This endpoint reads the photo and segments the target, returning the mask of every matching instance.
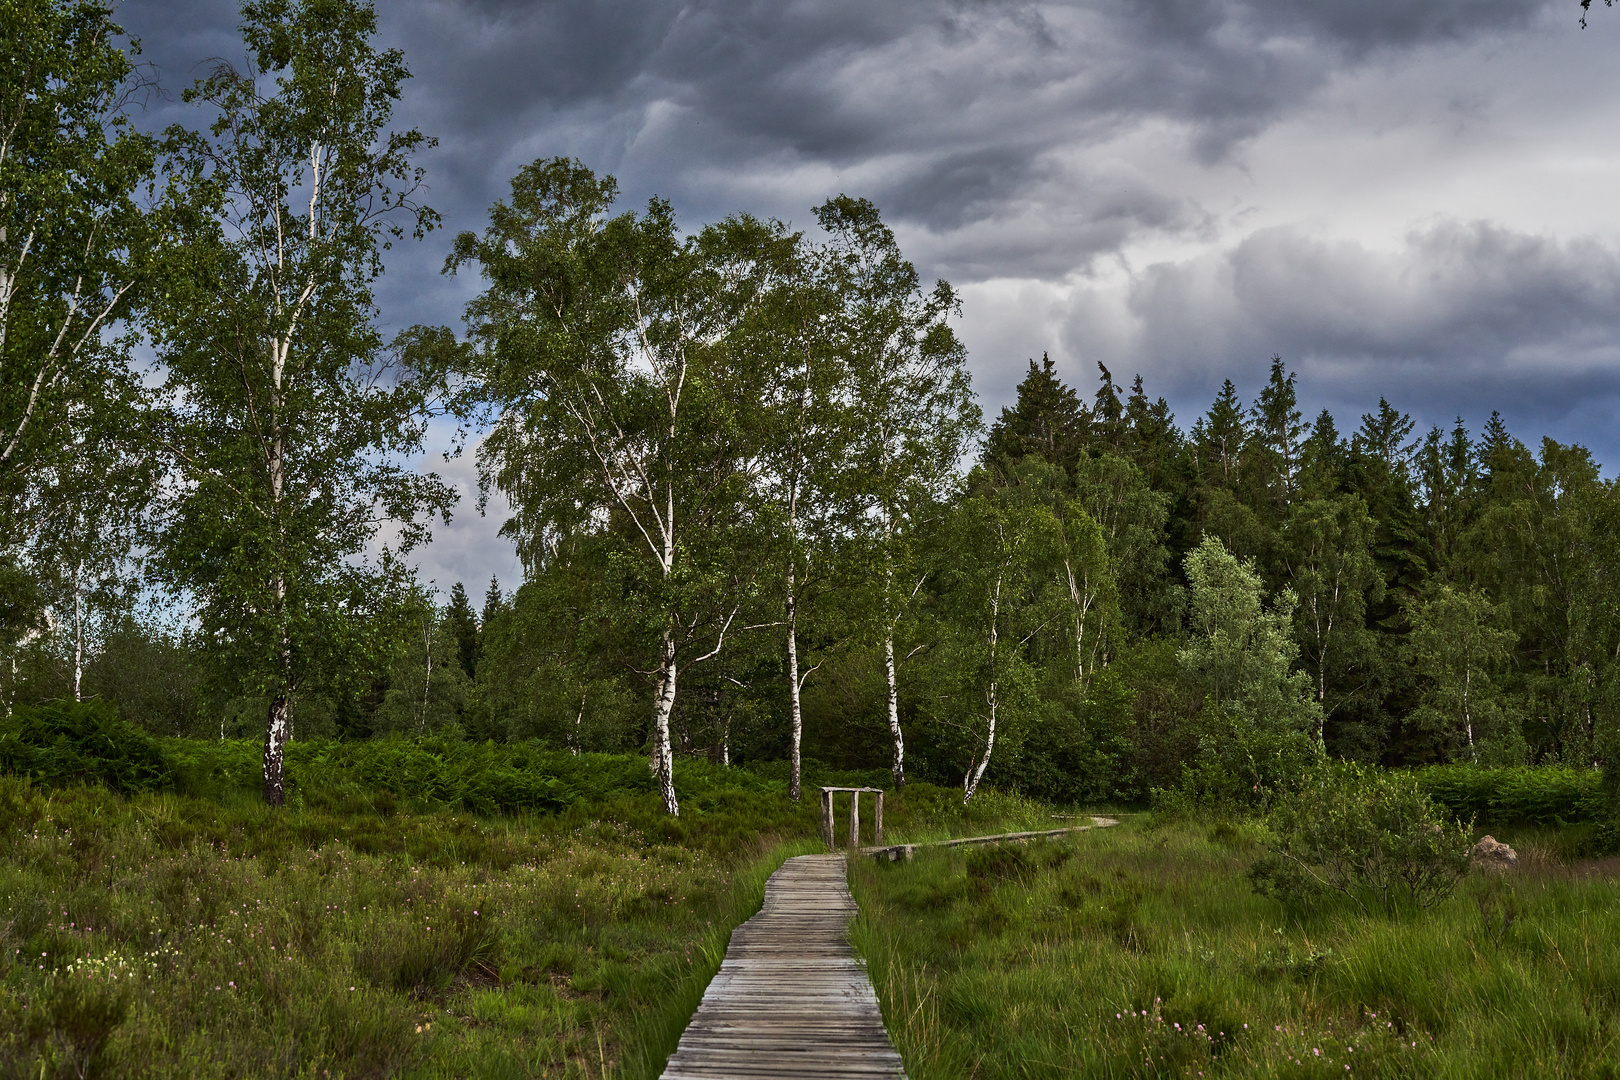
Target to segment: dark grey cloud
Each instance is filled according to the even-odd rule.
[[[1142,326],[1141,349],[1156,354],[1205,354],[1211,362],[1268,348],[1303,356],[1445,364],[1464,362],[1508,364],[1533,355],[1575,365],[1620,359],[1620,245],[1591,238],[1569,241],[1517,232],[1487,223],[1443,221],[1408,235],[1400,248],[1377,251],[1356,240],[1325,240],[1284,226],[1259,230],[1228,251],[1146,268],[1132,287],[1127,306]]]
[[[1379,249],[1353,239],[1325,239],[1291,227],[1262,228],[1228,249],[1149,266],[1132,276],[1114,310],[1100,310],[1096,294],[1085,294],[1067,314],[1065,339],[1069,356],[1106,359],[1120,377],[1144,371],[1154,392],[1169,394],[1187,426],[1205,409],[1223,378],[1231,377],[1246,394],[1259,389],[1272,354],[1281,354],[1300,375],[1302,396],[1312,412],[1326,406],[1345,423],[1385,396],[1427,424],[1444,424],[1461,414],[1475,429],[1492,410],[1501,410],[1516,434],[1534,444],[1545,431],[1594,448],[1602,461],[1620,461],[1620,438],[1611,421],[1620,402],[1620,241],[1586,238],[1566,241],[1479,222],[1440,221],[1406,235],[1398,245]],[[1089,387],[1096,373],[1077,363],[1074,372],[1078,384]]]
[[[447,233],[478,228],[516,170],[532,159],[566,153],[619,177],[627,208],[666,195],[689,225],[743,210],[808,225],[811,207],[841,190],[876,200],[925,274],[967,287],[963,329],[987,412],[1006,402],[1027,358],[1048,349],[1088,394],[1101,358],[1123,379],[1140,370],[1190,424],[1228,374],[1251,394],[1276,351],[1298,366],[1308,407],[1332,407],[1349,426],[1384,393],[1429,423],[1462,413],[1475,425],[1497,407],[1528,437],[1543,429],[1585,441],[1620,462],[1620,436],[1608,434],[1620,395],[1620,216],[1544,227],[1532,184],[1503,182],[1501,202],[1453,209],[1460,179],[1442,177],[1448,152],[1488,170],[1511,164],[1529,130],[1559,122],[1581,100],[1615,100],[1606,75],[1620,16],[1578,33],[1576,0],[1083,0],[1067,4],[990,0],[711,0],[391,0],[379,5],[383,42],[401,47],[416,77],[405,89],[398,119],[441,140],[422,160]],[[240,55],[232,3],[125,0],[119,12],[174,91],[210,57]],[[478,281],[439,275],[448,235],[396,249],[378,295],[384,324],[455,323]],[[1426,197],[1382,216],[1332,171],[1409,173]],[[474,519],[443,534],[433,577],[492,559],[504,544]],[[1323,160],[1252,170],[1265,140],[1296,139]],[[1567,147],[1568,168],[1607,168],[1608,143]],[[148,123],[197,118],[172,101],[154,105]],[[1523,88],[1552,80],[1563,96],[1533,103]],[[1356,124],[1359,134],[1333,144],[1335,126]],[[1345,219],[1338,204],[1361,198],[1359,217]]]
[[[381,7],[383,37],[404,49],[416,77],[400,107],[401,119],[442,140],[429,156],[434,199],[452,229],[476,227],[515,169],[536,157],[565,152],[620,176],[629,203],[665,194],[690,216],[707,220],[741,208],[805,221],[810,204],[843,189],[873,197],[893,219],[932,234],[966,233],[978,253],[941,260],[957,276],[1063,272],[1142,233],[1199,228],[1207,215],[1145,176],[1121,191],[1106,161],[1077,166],[1065,153],[1077,146],[1100,146],[1153,122],[1172,127],[1203,162],[1222,159],[1358,57],[1491,35],[1525,25],[1553,0],[1445,0],[1435,3],[1263,0],[1103,0],[1063,4],[842,0],[788,5],[734,0],[679,5],[650,1],[395,0]],[[143,37],[170,87],[185,83],[208,56],[236,53],[232,4],[127,0],[120,18]],[[974,242],[976,224],[1016,224],[1021,211],[1072,189],[1059,259],[1033,257],[1028,244]],[[412,292],[428,289],[413,271]]]

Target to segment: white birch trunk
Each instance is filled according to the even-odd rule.
[[[988,717],[988,725],[986,743],[982,756],[964,778],[964,804],[970,801],[975,793],[991,759],[997,730],[997,682],[992,678],[987,691]]]
[[[1071,559],[1065,554],[1064,561],[1065,574],[1071,603],[1075,612],[1074,623],[1074,634],[1076,642],[1076,683],[1083,689],[1090,674],[1086,662],[1085,621],[1096,598],[1095,590],[1089,589],[1076,577]]]
[[[893,746],[892,774],[896,791],[903,790],[905,786],[904,759],[904,744],[898,707],[897,669],[895,659],[892,622],[885,630],[884,644],[887,685],[887,715]]]
[[[663,638],[662,658],[655,691],[653,745],[649,766],[659,788],[665,811],[672,816],[678,816],[679,810],[673,782],[673,759],[669,724],[676,694],[677,666],[675,642],[671,631],[665,630]]]
[[[786,603],[787,643],[790,695],[790,776],[789,795],[792,802],[799,802],[802,794],[801,781],[801,751],[802,729],[801,690],[799,663],[796,642],[796,625],[795,566],[790,563],[788,575]]]
[[[1002,579],[998,574],[992,595],[992,610],[988,638],[990,666],[990,677],[986,693],[987,707],[987,730],[985,746],[981,757],[964,777],[964,805],[971,800],[990,762],[997,732],[998,710],[998,682],[996,677],[998,656],[999,630],[999,603]]]
[[[82,681],[84,640],[83,617],[83,600],[81,584],[82,562],[75,564],[73,580],[74,594],[74,662],[73,691],[75,701],[82,701]]]
[[[285,803],[284,772],[285,747],[290,733],[290,701],[284,692],[273,697],[269,709],[266,743],[264,757],[263,797],[266,803],[272,806],[281,806]]]
[[[571,754],[577,757],[580,753],[580,746],[582,734],[582,721],[588,695],[588,686],[582,693],[580,705],[576,717],[575,725],[570,744]]]
[[[273,597],[278,624],[277,686],[269,706],[263,765],[263,797],[268,806],[283,806],[285,801],[284,764],[285,746],[290,737],[290,703],[291,649],[286,607],[287,584],[284,572],[277,569],[272,585]],[[281,536],[281,508],[285,479],[284,445],[282,438],[282,388],[291,336],[284,338],[272,338],[269,343],[272,364],[271,423],[273,434],[268,463],[268,475],[270,486],[270,516]]]
[[[431,623],[424,621],[424,645],[425,669],[422,705],[419,721],[419,736],[425,735],[428,712],[432,669],[431,632]]]
[[[1463,715],[1466,735],[1472,761],[1477,764],[1477,754],[1472,727],[1470,694],[1471,688],[1471,664],[1465,661],[1463,701]]]

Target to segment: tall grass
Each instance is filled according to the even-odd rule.
[[[808,810],[787,831],[734,839],[764,814],[708,809],[713,830],[695,828],[674,843],[659,836],[655,796],[625,799],[602,813],[487,819],[461,813],[359,814],[312,809],[268,810],[250,799],[204,800],[166,793],[120,797],[94,786],[49,790],[0,776],[0,1076],[601,1077],[656,1075],[724,948],[731,927],[758,907],[762,880],[788,853],[817,847]]]
[[[1146,826],[1134,819],[1119,827],[1021,847],[922,851],[910,864],[853,864],[850,877],[862,910],[854,934],[884,1005],[885,1017],[913,1079],[982,1077],[1345,1076],[1487,1077],[1540,1075],[1608,1077],[1620,1074],[1620,895],[1609,864],[1563,864],[1538,847],[1510,877],[1473,876],[1453,898],[1429,912],[1366,916],[1345,903],[1292,913],[1252,893],[1243,875],[1257,853],[1242,827]]]
[[[782,779],[696,762],[681,762],[682,816],[668,819],[638,757],[573,758],[530,747],[380,740],[372,744],[294,744],[290,806],[274,811],[258,801],[256,745],[159,740],[174,779],[159,789],[121,795],[102,786],[65,783],[55,746],[19,742],[40,780],[0,775],[0,1077],[595,1077],[656,1077],[723,957],[731,929],[759,908],[765,879],[790,854],[820,850],[817,798],[791,805]],[[919,784],[888,800],[888,828],[908,838],[1022,827],[1044,807],[987,793],[963,809],[959,793]],[[506,783],[509,790],[567,791],[567,799],[480,801]],[[811,782],[860,783],[869,776],[812,774]]]

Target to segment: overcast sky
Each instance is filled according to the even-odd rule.
[[[1184,430],[1205,410],[1225,377],[1250,399],[1278,353],[1297,371],[1306,414],[1328,407],[1346,432],[1384,396],[1426,428],[1460,415],[1475,433],[1493,408],[1532,447],[1544,436],[1586,444],[1613,477],[1620,450],[1620,11],[1597,8],[1581,31],[1577,0],[1095,0],[1066,4],[868,0],[678,3],[655,0],[388,0],[380,6],[383,43],[402,47],[412,71],[398,119],[440,139],[422,159],[445,230],[395,254],[379,294],[385,324],[454,324],[478,281],[438,275],[451,235],[479,227],[519,166],[537,158],[568,154],[619,178],[626,208],[664,195],[690,227],[740,210],[810,226],[810,207],[841,191],[874,199],[925,276],[948,278],[964,295],[960,331],[988,418],[1009,402],[1029,360],[1047,352],[1088,398],[1102,361],[1122,383],[1141,372],[1151,395],[1168,397]],[[118,14],[174,98],[211,57],[241,58],[232,3],[125,0]],[[442,589],[465,579],[476,597],[492,572],[518,583],[509,547],[467,501],[419,562]],[[155,105],[145,122],[197,121],[174,101]],[[471,490],[471,462],[439,466]]]

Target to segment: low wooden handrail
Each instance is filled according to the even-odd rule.
[[[871,847],[861,849],[861,853],[880,860],[895,861],[911,859],[918,848],[933,847],[952,847],[1001,843],[1014,843],[1043,838],[1054,838],[1084,831],[1110,827],[1120,824],[1116,818],[1092,816],[1093,824],[1052,830],[1031,831],[883,846],[879,843]]]
[[[849,847],[851,851],[859,851],[861,847],[860,840],[859,800],[862,793],[872,793],[876,795],[874,822],[874,845],[882,845],[884,793],[883,789],[870,787],[841,787],[825,786],[821,788],[822,810],[822,835],[830,851],[836,850],[833,798],[836,793],[847,792],[851,794],[849,834]]]

